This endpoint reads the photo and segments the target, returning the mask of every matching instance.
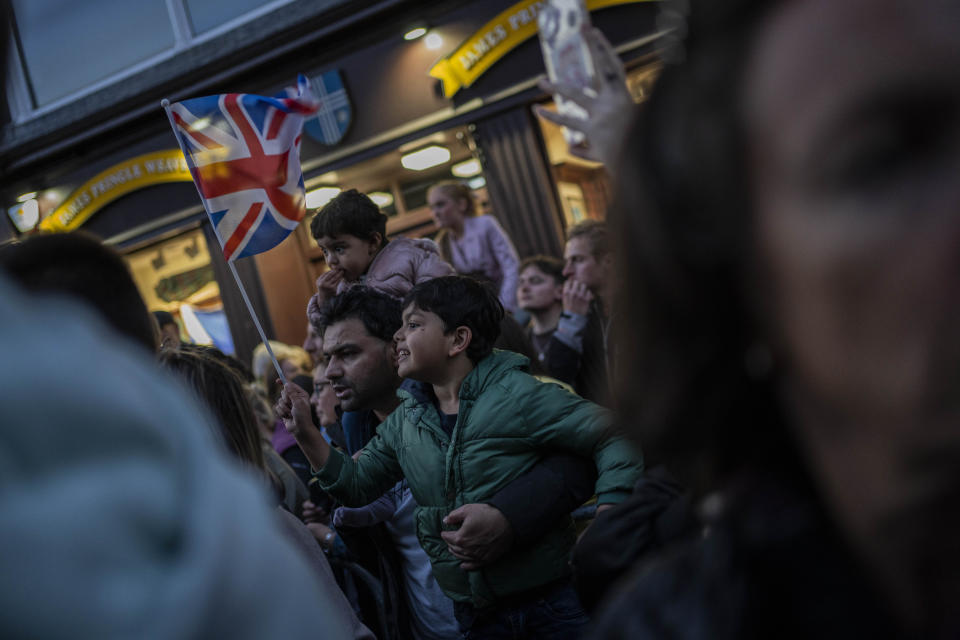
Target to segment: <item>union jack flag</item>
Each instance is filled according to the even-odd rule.
[[[309,80],[300,75],[297,90],[290,88],[275,97],[231,93],[185,100],[169,106],[175,133],[186,156],[194,179],[222,246],[225,259],[229,261],[267,251],[281,242],[294,230],[305,215],[305,194],[299,156],[303,120],[317,110],[318,104],[310,90]]]

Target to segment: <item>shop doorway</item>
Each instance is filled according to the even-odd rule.
[[[228,324],[208,245],[201,228],[197,227],[127,253],[124,257],[149,311],[166,311],[172,314],[180,329],[180,341],[215,346],[226,354],[234,355],[236,351],[233,337]]]

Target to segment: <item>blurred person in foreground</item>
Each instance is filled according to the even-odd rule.
[[[158,331],[154,319],[149,312],[123,258],[115,251],[93,236],[82,232],[38,235],[0,247],[0,271],[26,290],[39,293],[50,293],[68,296],[94,309],[115,331],[115,338],[126,338],[150,352],[155,352],[159,343]]]
[[[5,578],[0,589],[0,635],[7,637],[53,638],[74,637],[109,638],[154,637],[315,638],[320,628],[331,638],[352,637],[298,549],[282,535],[261,483],[234,463],[214,441],[208,415],[145,355],[142,348],[118,339],[91,311],[69,300],[27,296],[0,276],[0,379],[0,448],[4,461],[0,468],[0,561]]]
[[[253,409],[246,397],[243,382],[224,362],[209,354],[198,350],[162,349],[158,359],[162,366],[180,377],[200,401],[206,404],[216,419],[215,431],[238,461],[276,491],[278,506],[276,513],[281,530],[302,552],[323,588],[326,601],[334,605],[343,623],[352,629],[355,638],[373,638],[372,634],[360,622],[354,614],[347,599],[338,587],[326,558],[314,540],[312,533],[283,505],[284,491],[268,468],[264,455]]]
[[[608,611],[597,637],[744,638],[959,637],[960,633],[960,397],[956,384],[960,361],[960,89],[960,3],[936,0],[761,1],[695,2],[689,16],[668,16],[688,36],[665,50],[666,64],[621,162],[621,198],[613,217],[630,303],[623,313],[620,410],[652,457],[669,460],[701,496],[708,535],[645,566]]]

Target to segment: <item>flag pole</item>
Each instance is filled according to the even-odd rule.
[[[252,319],[264,344],[279,377],[284,384],[288,382],[276,358],[246,291],[235,268],[233,260],[226,260],[228,266],[238,287]],[[182,153],[190,169],[192,175],[196,175],[196,168],[193,164],[190,154],[186,150],[180,137],[176,132],[176,126],[170,108],[170,102],[165,97],[161,102],[161,106],[165,111]],[[215,235],[222,249],[224,245],[219,233],[207,207],[207,202],[194,178],[193,181],[205,211],[213,229]]]

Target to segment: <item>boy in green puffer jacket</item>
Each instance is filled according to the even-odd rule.
[[[409,390],[400,390],[401,404],[386,420],[356,460],[331,449],[317,474],[322,486],[347,505],[360,506],[379,498],[383,491],[405,477],[419,506],[415,516],[418,539],[429,556],[437,582],[453,601],[462,630],[474,637],[511,637],[520,625],[526,638],[576,638],[587,620],[570,585],[569,555],[575,541],[572,522],[568,517],[530,547],[516,550],[477,570],[463,571],[461,562],[473,560],[462,550],[443,541],[444,516],[462,505],[487,501],[501,488],[533,467],[547,449],[567,451],[594,459],[598,473],[596,488],[600,508],[622,501],[639,478],[643,463],[630,445],[612,433],[610,416],[605,410],[556,385],[539,382],[525,372],[527,359],[514,353],[492,350],[504,311],[493,292],[470,278],[451,276],[428,281],[414,287],[404,300],[403,324],[395,335],[399,375],[420,382]],[[310,420],[296,385],[287,385],[278,407],[287,422]]]

